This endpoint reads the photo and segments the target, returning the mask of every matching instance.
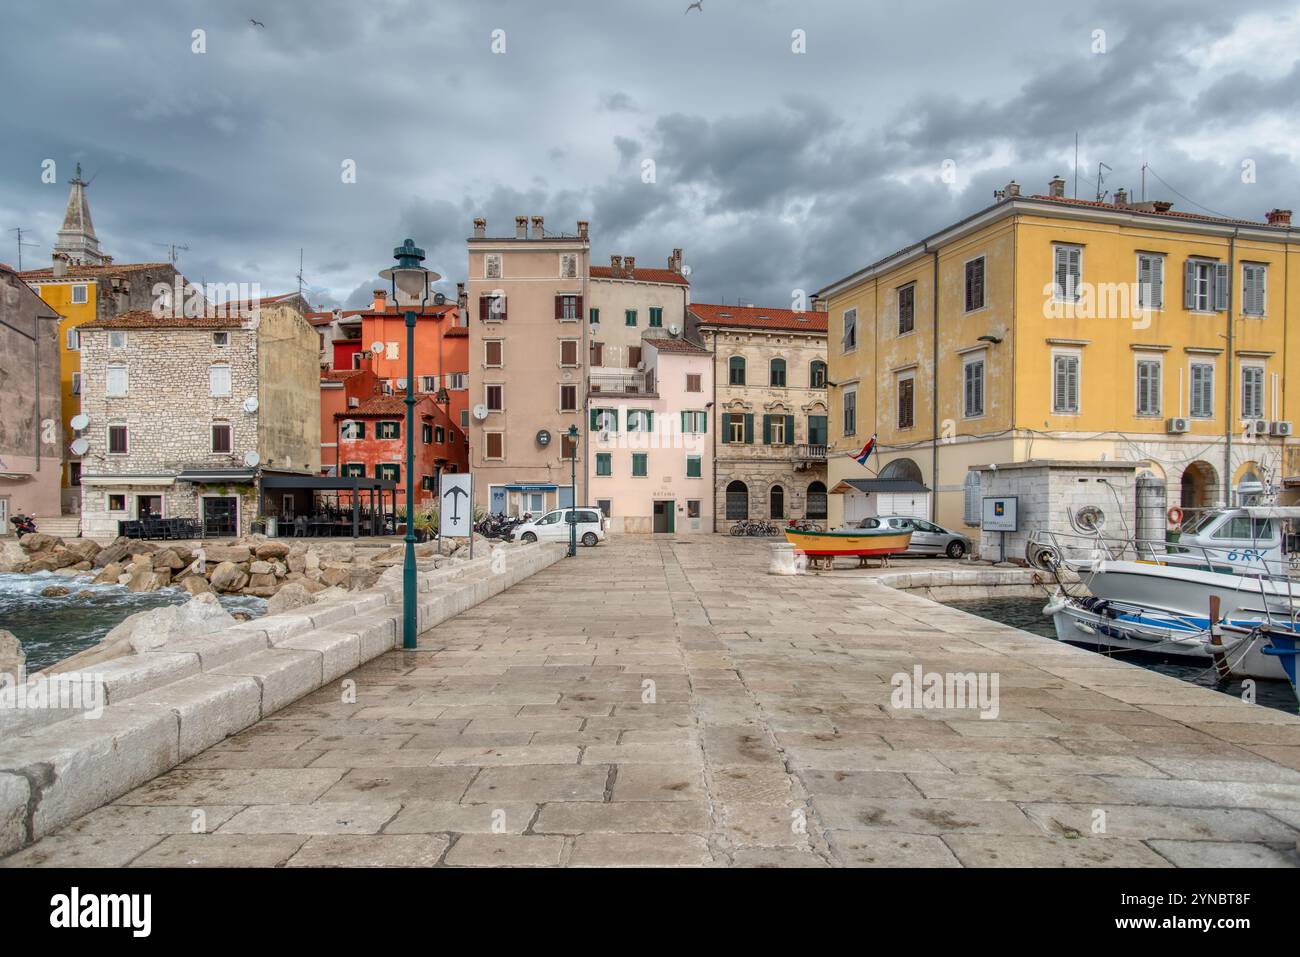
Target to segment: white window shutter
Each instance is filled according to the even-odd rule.
[[[1192,311],[1195,307],[1195,296],[1196,274],[1197,263],[1193,260],[1187,260],[1185,263],[1184,278],[1184,308]]]

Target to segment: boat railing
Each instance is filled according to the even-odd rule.
[[[1292,581],[1297,571],[1290,559],[1267,559],[1263,550],[1231,546],[1215,547],[1195,544],[1038,529],[1030,534],[1026,547],[1026,558],[1033,567],[1048,570],[1054,565],[1069,567],[1076,571],[1086,571],[1101,561],[1135,561],[1192,568],[1241,576]]]

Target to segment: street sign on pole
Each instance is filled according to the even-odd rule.
[[[441,474],[441,486],[439,492],[439,533],[441,537],[470,537],[473,526],[473,509],[472,476],[467,473],[445,473]]]

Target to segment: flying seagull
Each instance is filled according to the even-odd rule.
[[[685,12],[687,15],[692,9],[696,9],[702,13],[703,11],[702,6],[703,0],[695,0],[695,2],[690,3]]]
[[[260,27],[265,28],[265,24],[255,19],[250,18],[250,23],[256,26]]]

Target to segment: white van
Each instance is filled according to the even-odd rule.
[[[517,526],[512,532],[511,540],[517,539],[526,543],[537,540],[569,542],[569,511],[576,511],[576,539],[582,545],[592,547],[607,538],[607,520],[598,508],[589,506],[579,506],[574,509],[566,508],[553,510],[537,519]]]

